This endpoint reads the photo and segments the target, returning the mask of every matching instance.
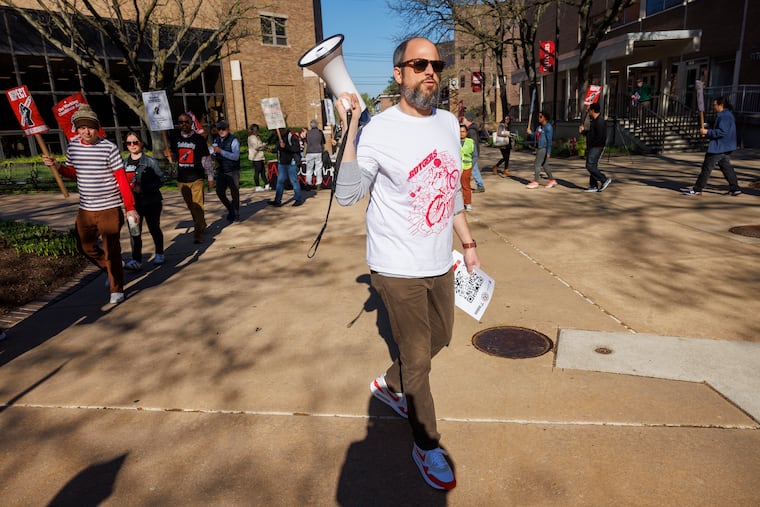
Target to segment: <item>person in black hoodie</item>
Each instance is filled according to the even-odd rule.
[[[282,196],[285,186],[285,181],[289,178],[295,194],[295,201],[292,206],[299,206],[304,203],[298,178],[298,171],[301,161],[301,147],[298,135],[281,128],[279,132],[277,144],[278,160],[278,175],[275,198],[267,203],[277,207],[282,206]]]
[[[583,125],[579,126],[579,132],[587,138],[586,162],[585,166],[589,173],[589,186],[583,192],[600,192],[606,189],[613,180],[605,176],[598,168],[598,164],[606,145],[607,131],[607,125],[600,112],[600,107],[598,103],[592,103],[589,107],[590,125],[588,130],[584,129]]]

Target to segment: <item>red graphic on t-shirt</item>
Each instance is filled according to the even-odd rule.
[[[179,158],[178,163],[185,164],[194,164],[194,149],[183,148],[179,147],[178,150],[178,154]]]
[[[411,203],[411,212],[409,217],[411,234],[431,235],[438,232],[447,226],[453,215],[454,199],[460,183],[460,172],[456,158],[446,152],[441,153],[434,151],[428,155],[409,172],[408,179],[411,189],[409,196]]]

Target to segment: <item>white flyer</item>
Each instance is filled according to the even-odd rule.
[[[168,99],[165,90],[158,90],[154,91],[144,92],[142,94],[149,126],[151,131],[161,131],[172,130],[174,126]]]
[[[280,128],[286,128],[286,125],[278,97],[272,97],[270,98],[265,98],[261,99],[261,104],[268,130],[272,130]]]
[[[478,267],[473,268],[473,273],[468,273],[463,256],[460,252],[453,250],[454,264],[454,273],[455,305],[477,320],[483,316],[492,298],[495,285],[495,280]]]

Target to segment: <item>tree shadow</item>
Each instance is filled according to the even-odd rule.
[[[376,311],[376,323],[378,331],[381,337],[386,343],[391,361],[395,360],[399,355],[398,347],[393,337],[388,314],[381,297],[371,285],[371,278],[369,274],[362,274],[356,278],[356,282],[366,284],[369,293],[368,297],[359,313],[346,327],[350,327],[359,319],[364,312],[369,313]]]
[[[0,406],[0,413],[1,413],[15,404],[19,400],[58,373],[70,360],[66,360],[59,366],[43,377],[39,380],[16,395],[7,402]]]
[[[65,507],[72,506],[83,507],[98,506],[110,497],[113,492],[116,479],[129,453],[125,453],[107,462],[90,465],[75,476],[63,487],[49,503],[47,507]]]
[[[370,397],[368,408],[367,431],[364,439],[352,443],[347,450],[338,483],[336,498],[338,505],[345,507],[364,507],[400,505],[447,506],[447,492],[434,489],[426,484],[411,456],[412,444],[408,422],[397,416],[388,416],[389,409],[379,400]]]

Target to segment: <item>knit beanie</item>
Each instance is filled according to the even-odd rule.
[[[79,108],[72,116],[72,121],[74,124],[75,128],[86,126],[96,129],[100,128],[98,117],[92,109],[90,105],[86,104],[81,104]]]

